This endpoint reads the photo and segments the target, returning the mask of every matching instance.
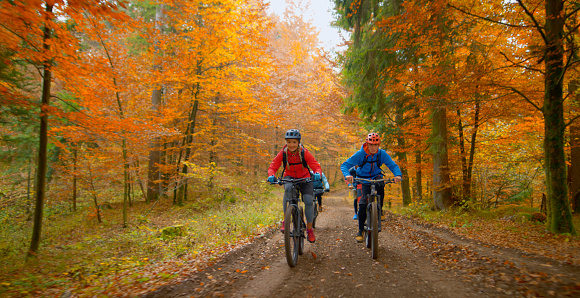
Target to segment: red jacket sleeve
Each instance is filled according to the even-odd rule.
[[[322,172],[320,164],[319,164],[311,153],[306,149],[305,148],[304,157],[305,159],[309,168],[315,173],[320,173]]]
[[[283,158],[283,150],[281,150],[276,156],[271,163],[268,169],[268,176],[270,176],[275,175],[278,170],[282,164]]]

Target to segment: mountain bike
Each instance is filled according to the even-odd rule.
[[[364,233],[365,243],[367,248],[371,248],[371,256],[374,260],[378,258],[378,233],[381,229],[379,222],[380,216],[379,204],[378,203],[380,200],[380,195],[377,194],[376,187],[379,183],[383,182],[388,183],[395,183],[395,179],[374,179],[354,178],[354,180],[359,181],[369,182],[371,186],[371,190],[370,194],[367,194],[367,217],[364,228]]]
[[[289,178],[281,178],[270,184],[277,184],[282,185],[286,183],[291,183],[292,185],[290,199],[286,208],[284,220],[284,234],[285,250],[287,262],[290,267],[295,267],[298,261],[298,256],[304,254],[304,245],[306,225],[304,221],[304,211],[302,206],[300,206],[300,196],[299,185],[302,183],[307,183],[311,181],[310,177],[297,179]]]

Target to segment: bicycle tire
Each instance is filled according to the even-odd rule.
[[[372,243],[372,236],[371,231],[372,227],[371,218],[371,210],[372,204],[368,202],[370,202],[371,195],[367,195],[367,200],[368,204],[366,208],[367,212],[366,225],[366,229],[364,232],[365,242],[366,248],[371,248],[372,246],[371,241]]]
[[[364,231],[365,244],[366,248],[371,248],[372,235],[370,234],[370,230],[365,230],[367,231]]]
[[[298,257],[298,249],[299,243],[295,240],[300,238],[300,235],[296,233],[297,228],[300,224],[296,215],[297,214],[295,205],[289,205],[286,210],[285,219],[284,223],[285,227],[284,236],[285,250],[287,262],[290,267],[295,267],[297,263]]]
[[[378,257],[378,209],[377,202],[373,202],[371,205],[371,227],[372,225],[371,234],[371,254],[373,259],[377,259]]]
[[[305,238],[304,236],[304,232],[306,229],[306,227],[304,221],[304,213],[303,208],[301,205],[299,208],[300,225],[299,234],[298,254],[303,256],[304,250],[304,242]]]

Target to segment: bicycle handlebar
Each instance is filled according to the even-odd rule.
[[[290,178],[281,178],[279,179],[275,182],[270,182],[270,184],[277,184],[281,185],[284,183],[306,183],[311,181],[311,178],[309,177],[305,178],[296,178],[298,179]]]
[[[353,178],[353,180],[359,181],[363,181],[373,183],[383,182],[390,183],[395,183],[395,179],[394,178],[382,179],[373,179],[357,178]]]

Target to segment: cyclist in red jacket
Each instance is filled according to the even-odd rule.
[[[273,160],[268,169],[268,182],[274,182],[277,180],[275,176],[277,171],[281,166],[284,161],[284,167],[282,173],[283,177],[292,178],[296,179],[310,177],[309,167],[315,174],[311,177],[316,181],[321,179],[321,166],[310,152],[300,144],[301,138],[300,132],[296,129],[291,129],[286,132],[285,136],[286,144]],[[316,241],[312,225],[314,214],[314,207],[313,203],[314,191],[312,182],[300,184],[300,190],[305,206],[305,213],[307,224],[307,240],[312,243]],[[283,210],[285,213],[287,203],[290,199],[291,184],[285,184],[285,192],[283,200]],[[283,221],[281,231],[284,232],[284,223]]]

